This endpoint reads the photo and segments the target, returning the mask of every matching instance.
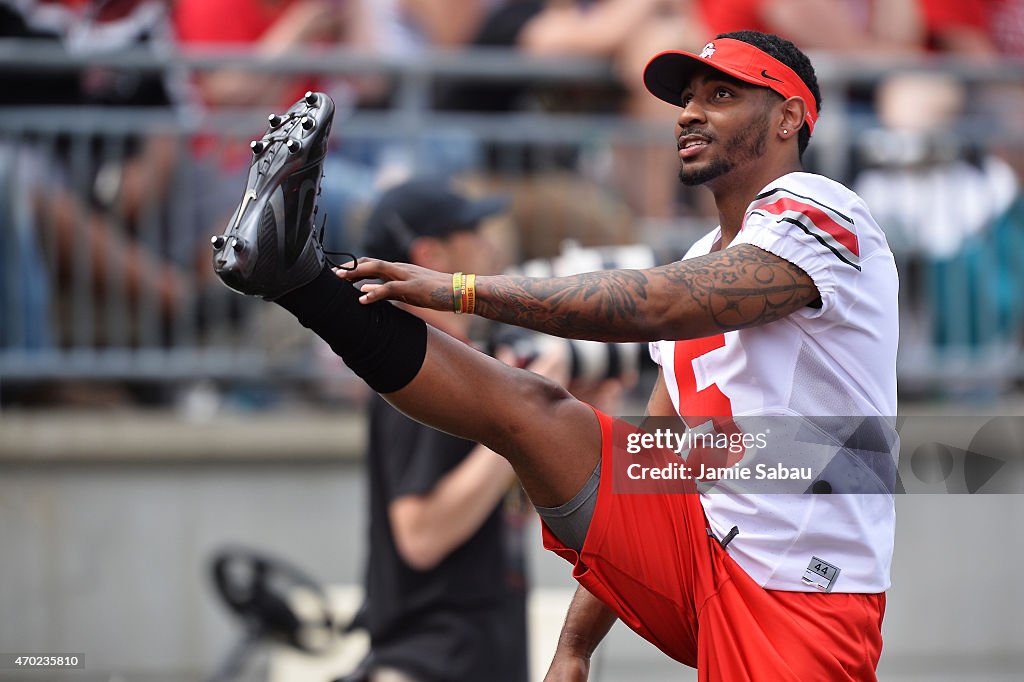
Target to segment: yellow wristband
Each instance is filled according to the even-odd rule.
[[[462,298],[463,276],[463,272],[457,272],[452,275],[453,298],[453,309],[456,314],[462,313]]]
[[[463,273],[461,280],[461,305],[460,312],[465,313],[468,311],[468,304],[467,275]]]
[[[473,314],[475,309],[476,297],[475,286],[476,274],[468,274],[466,277],[466,284],[465,288],[466,292],[466,299],[467,303],[465,311],[466,314]]]

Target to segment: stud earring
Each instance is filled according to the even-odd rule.
[[[783,131],[782,131],[784,135],[788,135],[789,132],[788,129],[783,129]]]

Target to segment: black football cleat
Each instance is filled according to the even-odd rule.
[[[333,101],[326,94],[309,92],[284,114],[270,116],[267,131],[262,138],[251,143],[253,155],[244,195],[225,232],[212,238],[214,271],[228,287],[243,294],[275,299],[315,279],[324,267],[326,258],[314,222],[324,160],[335,108]]]

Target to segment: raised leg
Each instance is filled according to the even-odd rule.
[[[396,408],[415,419],[436,428],[484,444],[509,459],[534,504],[552,507],[568,501],[579,491],[597,465],[601,450],[600,428],[592,409],[555,383],[530,372],[508,366],[427,325],[414,316],[388,303],[364,305],[357,301],[360,292],[325,269],[320,278],[277,301],[326,341],[345,362]]]
[[[360,305],[358,290],[335,277],[329,268],[314,223],[322,168],[334,111],[333,102],[324,93],[308,93],[283,115],[272,115],[263,138],[252,143],[252,162],[241,204],[223,234],[212,238],[214,270],[226,285],[240,292],[276,301],[326,341],[348,366],[397,408],[416,420],[456,435],[485,444],[509,459],[535,505],[557,506],[571,499],[589,478],[601,457],[600,428],[594,412],[555,384],[529,372],[513,369],[425,325],[422,320],[388,303]]]

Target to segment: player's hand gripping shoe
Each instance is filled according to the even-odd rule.
[[[275,299],[313,280],[325,266],[325,255],[314,225],[324,159],[335,108],[333,101],[326,94],[309,92],[283,115],[270,115],[267,131],[261,139],[250,143],[253,155],[244,195],[224,234],[212,237],[214,271],[227,286],[241,293]]]

